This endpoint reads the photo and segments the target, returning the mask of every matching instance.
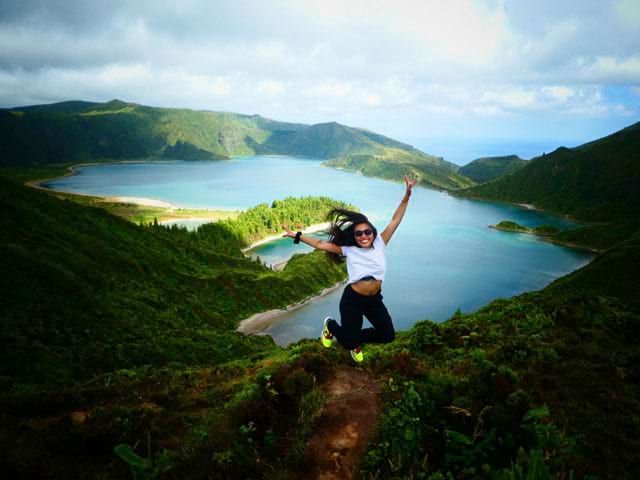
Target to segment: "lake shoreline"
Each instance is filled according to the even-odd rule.
[[[335,291],[346,284],[346,280],[344,280],[322,290],[319,294],[307,297],[300,301],[289,305],[282,309],[274,309],[256,313],[245,319],[241,320],[236,330],[237,331],[246,335],[267,335],[266,331],[271,326],[276,323],[285,315],[306,306]]]
[[[125,160],[98,162],[80,163],[66,167],[67,171],[64,175],[53,177],[28,181],[24,183],[26,186],[44,191],[62,193],[69,195],[74,195],[99,199],[107,203],[120,203],[159,208],[164,208],[170,211],[177,210],[195,210],[217,212],[224,211],[235,212],[235,210],[230,210],[207,208],[195,208],[171,203],[161,199],[146,197],[111,195],[100,195],[47,187],[42,184],[50,181],[73,176],[79,174],[75,167],[86,166],[95,166],[115,164],[158,163],[172,163],[176,160],[148,160]],[[168,215],[162,218],[162,221],[168,221],[184,219],[185,217]],[[202,216],[192,216],[188,219],[209,219],[216,217]]]
[[[25,182],[25,185],[45,190],[104,199],[108,201],[119,197],[86,194],[44,187],[40,184],[57,179],[77,175],[76,167],[83,166],[96,166],[114,164],[159,163],[170,163],[179,162],[184,160],[147,158],[147,159],[112,160],[85,162],[77,163],[67,167],[68,172],[61,176]],[[483,202],[511,205],[527,210],[534,211],[550,215],[582,225],[597,225],[606,224],[606,222],[591,222],[577,219],[569,215],[543,209],[533,204],[487,199],[479,197],[471,197],[463,195],[456,195],[456,190],[452,190],[435,187],[431,185],[421,185],[424,187],[438,191],[447,195],[451,195],[457,198],[461,198]],[[327,165],[328,160],[323,160],[320,166],[357,174],[367,177],[395,183],[402,181],[376,176],[366,176],[361,171]],[[155,202],[164,202],[171,205],[173,209],[190,208],[172,204],[163,200],[144,197],[123,197],[137,199],[137,205],[150,206],[156,206]],[[311,158],[306,156],[286,155],[260,155],[265,157]],[[224,209],[213,209],[199,208],[196,210],[216,210],[220,211]],[[238,158],[245,158],[245,156],[235,156],[228,159],[232,160]],[[253,248],[254,245],[246,248]],[[278,238],[274,236],[272,240]]]
[[[499,204],[513,206],[525,210],[537,212],[548,215],[583,226],[590,226],[607,225],[611,222],[597,222],[579,219],[576,218],[568,214],[564,214],[560,212],[544,209],[533,204],[525,203],[512,202],[504,200],[496,200],[480,197],[475,197],[456,194],[455,191],[445,191],[446,194],[456,198],[485,203]]]
[[[242,252],[245,253],[250,250],[256,247],[279,239],[284,238],[284,234],[275,234],[277,235],[272,235],[259,240],[242,249]],[[318,224],[314,224],[310,225],[303,230],[302,231],[303,234],[309,233],[313,233],[325,230],[330,226],[329,222]]]
[[[488,228],[495,229],[495,230],[532,235],[541,240],[547,242],[562,246],[568,247],[574,249],[583,250],[588,251],[597,255],[603,252],[600,250],[571,242],[566,242],[558,240],[546,235],[540,235],[529,229],[528,230],[524,230],[513,228],[500,227],[497,225],[488,225]]]

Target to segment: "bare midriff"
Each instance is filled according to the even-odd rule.
[[[369,280],[362,280],[355,282],[351,284],[352,289],[357,293],[361,295],[367,296],[371,296],[375,295],[381,291],[382,280],[371,279]]]

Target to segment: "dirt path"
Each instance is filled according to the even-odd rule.
[[[308,478],[322,480],[338,479],[346,480],[354,478],[376,424],[382,405],[381,388],[369,373],[355,367],[345,366],[338,370],[333,381],[328,384],[328,392],[332,398],[328,401],[318,422],[319,427],[314,435],[307,443],[307,458],[309,462]]]

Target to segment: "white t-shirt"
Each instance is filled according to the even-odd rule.
[[[380,235],[377,235],[371,248],[362,248],[355,246],[341,246],[342,252],[346,259],[349,284],[354,283],[366,276],[372,276],[379,280],[384,280],[386,269],[386,246]]]

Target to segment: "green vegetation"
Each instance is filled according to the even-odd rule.
[[[72,164],[63,164],[59,165],[45,165],[29,167],[0,167],[0,177],[7,178],[19,183],[34,182],[40,180],[55,178],[61,177],[70,174],[69,168]]]
[[[242,213],[235,219],[220,221],[220,225],[241,239],[242,248],[268,236],[282,233],[282,223],[293,229],[305,229],[311,225],[325,223],[327,219],[327,214],[330,209],[335,207],[346,208],[353,210],[358,210],[355,206],[346,203],[333,200],[327,197],[306,197],[298,198],[288,197],[283,200],[274,200],[271,205],[266,204],[260,204]]]
[[[51,192],[52,195],[58,198],[72,201],[81,205],[96,207],[100,208],[112,214],[123,218],[137,224],[150,224],[156,222],[162,222],[170,220],[197,218],[205,218],[214,221],[237,218],[240,212],[236,211],[220,210],[176,208],[164,207],[156,207],[116,201],[108,198],[98,197],[87,195],[79,195],[62,192]]]
[[[562,230],[550,225],[542,225],[532,228],[525,227],[514,222],[508,221],[501,221],[497,225],[489,227],[501,230],[535,234],[549,241],[577,248],[583,248],[595,251],[603,251],[610,248],[631,237],[640,227],[640,221],[632,221],[620,222],[608,225],[592,225],[571,229]]]
[[[201,149],[189,143],[178,140],[173,146],[169,145],[165,148],[162,154],[163,158],[183,160],[185,159],[192,160],[208,160],[225,159],[226,157]]]
[[[640,198],[637,194],[640,189],[640,122],[606,137],[571,149],[562,147],[549,154],[534,158],[518,171],[489,183],[457,191],[456,195],[493,200],[532,204],[546,210],[568,215],[580,220],[593,221],[625,221],[637,218],[640,210]]]
[[[594,225],[586,226],[576,229],[563,230],[551,233],[553,239],[563,243],[585,246],[598,250],[605,250],[612,247],[630,237],[638,230],[640,223],[638,220],[626,220],[607,225]]]
[[[497,224],[493,228],[510,231],[525,232],[531,232],[531,229],[528,228],[511,221],[502,221]]]
[[[359,162],[367,163],[366,174],[400,180],[404,174],[412,173],[437,188],[456,188],[470,186],[473,182],[457,174],[458,167],[442,159],[425,154],[410,146],[366,130],[348,127],[334,122],[309,126],[275,121],[255,115],[250,116],[223,112],[199,111],[150,107],[114,100],[103,104],[74,101],[55,104],[0,110],[0,165],[25,167],[70,162],[100,161],[107,158],[117,160],[166,158],[189,160],[225,159],[234,156],[265,154],[308,156],[329,159],[357,157]],[[364,170],[357,165],[338,164],[337,167]]]
[[[392,147],[388,147],[374,153],[364,154],[355,154],[347,155],[325,162],[325,165],[333,167],[359,171],[365,175],[394,180],[401,180],[406,175],[419,179],[421,183],[437,188],[452,189],[465,187],[473,185],[473,181],[456,173],[459,167],[440,158],[425,154],[415,149],[407,150]]]
[[[112,215],[91,198],[73,200],[18,184],[41,176],[29,169],[13,172],[11,180],[0,178],[0,343],[0,460],[6,478],[302,478],[312,475],[306,444],[317,428],[336,366],[348,362],[348,353],[307,339],[282,350],[267,337],[243,336],[235,331],[238,321],[255,312],[288,305],[344,278],[344,269],[327,262],[322,252],[294,256],[280,273],[242,256],[241,247],[278,229],[280,222],[305,225],[318,222],[332,201],[323,198],[287,199],[257,206],[235,218],[207,225],[192,234],[183,229],[138,225]],[[541,183],[559,178],[568,183],[552,196],[556,210],[588,218],[614,218],[614,223],[561,231],[542,225],[531,232],[601,250],[593,262],[539,291],[496,301],[473,313],[458,312],[442,324],[422,320],[389,345],[367,345],[364,370],[383,384],[384,407],[358,473],[362,478],[485,479],[631,479],[640,476],[640,274],[640,223],[629,189],[638,189],[634,166],[624,163],[637,158],[637,125],[605,139],[568,151],[554,152],[549,166],[537,159],[518,172],[478,188],[513,180],[526,170]],[[106,105],[75,102],[51,107],[61,112],[82,111],[85,116],[140,115],[139,107],[117,101]],[[51,114],[38,107],[8,114],[18,118]],[[274,135],[281,142],[293,142],[295,127]],[[222,136],[222,144],[241,146],[243,136]],[[612,181],[619,195],[599,183],[598,174]],[[261,128],[270,121],[249,116],[245,120]],[[588,180],[591,196],[576,182]],[[539,204],[532,196],[516,201]],[[53,128],[42,132],[54,138],[58,132]],[[180,139],[204,150],[196,141]],[[255,144],[267,145],[268,135]]]
[[[621,301],[589,292],[559,295],[553,290],[497,301],[470,315],[459,314],[442,324],[422,321],[388,348],[376,350],[373,369],[388,374],[387,405],[378,435],[367,453],[362,475],[380,478],[537,478],[586,478],[587,474],[605,478],[633,478],[640,473],[640,463],[634,452],[640,444],[637,432],[640,427],[639,355],[638,342],[640,331],[637,312]],[[529,475],[537,467],[548,474]],[[518,471],[526,472],[524,476],[511,476]]]
[[[238,309],[250,310],[253,303],[272,304],[256,278],[270,277],[270,293],[279,297],[306,280],[309,269],[323,273],[327,268],[323,255],[295,256],[281,278],[244,258],[205,250],[212,232],[198,239],[178,229],[138,227],[96,209],[80,206],[11,184],[4,184],[21,214],[2,219],[17,224],[3,232],[3,239],[21,223],[6,249],[29,244],[42,260],[37,271],[14,275],[18,269],[3,272],[3,309],[8,300],[25,315],[3,324],[2,387],[3,435],[0,439],[0,460],[11,477],[46,475],[53,477],[146,478],[300,478],[309,474],[306,441],[312,434],[326,398],[326,387],[337,365],[347,362],[347,354],[337,348],[325,349],[316,341],[306,340],[282,350],[263,337],[245,337],[232,333],[233,323],[218,317],[218,310],[205,303],[210,295],[226,305],[231,318]],[[539,292],[496,301],[472,314],[457,313],[445,323],[420,322],[386,346],[367,345],[364,368],[384,381],[385,407],[359,473],[366,478],[586,478],[634,478],[640,471],[636,453],[640,445],[640,306],[639,299],[640,231],[602,254],[596,261]],[[95,290],[88,299],[69,279],[85,253],[68,254],[88,242],[102,269],[84,271]],[[137,276],[141,268],[168,292],[183,311],[177,311]],[[27,213],[31,210],[38,223],[48,219],[62,225],[45,236]],[[109,278],[138,280],[115,292],[107,283]],[[108,243],[121,245],[120,253],[95,242],[110,231]],[[78,230],[83,238],[76,242],[62,233],[66,229]],[[107,303],[95,285],[111,290],[112,304]],[[212,288],[209,270],[226,279]],[[127,252],[134,252],[135,265],[122,263]],[[127,312],[115,322],[110,319],[117,307]],[[74,297],[56,293],[66,287]],[[151,249],[152,262],[144,256]]]
[[[0,374],[6,384],[15,386],[43,383],[71,384],[100,373],[147,364],[162,365],[171,362],[214,364],[229,358],[229,352],[240,355],[262,349],[271,342],[259,337],[245,338],[233,331],[240,320],[255,312],[282,307],[306,297],[345,278],[343,269],[328,263],[322,253],[294,257],[282,272],[274,272],[244,257],[240,251],[245,242],[232,227],[233,221],[205,225],[194,233],[179,228],[143,227],[121,220],[98,208],[89,208],[2,179],[1,199],[2,283],[0,287],[3,349],[0,353]],[[288,211],[289,201],[282,201],[282,211]],[[308,199],[306,205],[325,205]],[[296,220],[305,222],[306,212]]]
[[[462,167],[458,170],[458,174],[468,177],[474,181],[479,183],[483,183],[491,181],[514,172],[525,166],[528,162],[515,155],[491,157],[485,157],[477,159]]]

